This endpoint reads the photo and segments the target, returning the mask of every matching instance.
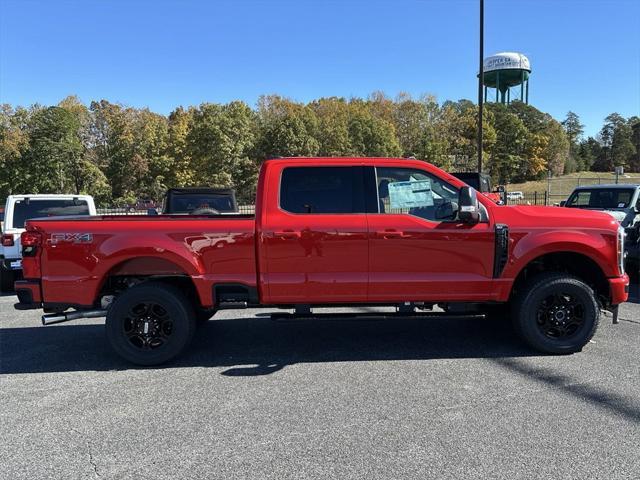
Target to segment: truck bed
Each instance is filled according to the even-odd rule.
[[[204,307],[213,305],[213,286],[217,283],[236,283],[256,288],[255,223],[253,215],[195,216],[180,215],[136,216],[105,215],[69,219],[39,219],[28,222],[29,229],[34,229],[43,233],[43,248],[39,263],[41,270],[40,275],[35,272],[25,271],[25,277],[41,278],[42,295],[48,305],[92,306],[103,286],[104,278],[131,275],[184,275],[192,278]]]

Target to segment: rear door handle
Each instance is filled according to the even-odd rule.
[[[299,231],[289,230],[285,230],[283,231],[274,231],[273,234],[274,238],[278,238],[291,239],[300,238],[301,236],[301,232]]]
[[[394,230],[389,230],[379,231],[375,232],[377,237],[386,238],[393,238],[404,237],[405,235],[406,234],[402,231]]]

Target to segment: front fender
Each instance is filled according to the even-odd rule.
[[[617,276],[616,265],[616,235],[610,232],[586,230],[579,230],[531,231],[518,234],[514,233],[511,240],[509,262],[503,273],[503,277],[513,279],[532,261],[539,257],[551,253],[569,252],[583,255],[594,261],[600,268],[606,277],[612,277]]]

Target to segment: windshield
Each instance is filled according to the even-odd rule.
[[[13,228],[24,228],[25,222],[30,219],[44,217],[78,215],[90,215],[87,202],[83,200],[63,199],[40,200],[32,199],[23,199],[15,201],[13,213]]]
[[[177,195],[171,198],[170,213],[190,213],[195,210],[206,209],[213,209],[219,212],[233,212],[234,210],[233,200],[231,196],[221,195]]]
[[[634,189],[586,189],[577,191],[572,194],[567,201],[566,206],[576,208],[599,209],[623,209],[629,207],[632,198],[634,193]]]

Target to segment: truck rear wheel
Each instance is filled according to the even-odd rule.
[[[13,272],[9,270],[5,270],[0,266],[0,292],[8,292],[13,291],[14,276]]]
[[[106,335],[111,346],[118,355],[131,362],[140,365],[157,365],[168,361],[179,355],[190,342],[195,330],[195,315],[192,307],[185,295],[178,288],[159,282],[150,282],[134,286],[120,295],[109,308],[106,320]]]
[[[586,284],[577,278],[565,274],[549,273],[534,277],[517,298],[514,304],[513,320],[515,330],[528,345],[544,353],[561,354],[579,352],[586,345],[596,332],[600,315],[600,309],[593,290]]]

